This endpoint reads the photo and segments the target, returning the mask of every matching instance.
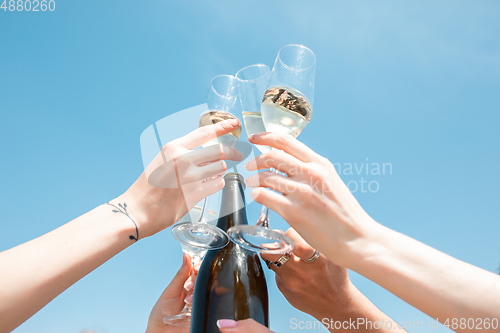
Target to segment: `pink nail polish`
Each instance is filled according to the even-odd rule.
[[[184,287],[185,289],[189,291],[190,290],[194,287],[195,284],[194,281],[190,281],[186,283]]]
[[[185,303],[191,303],[193,300],[193,294],[191,294],[187,296],[186,297],[184,300]]]
[[[217,321],[217,324],[218,328],[233,328],[237,327],[237,322],[233,320],[229,319],[221,319]]]

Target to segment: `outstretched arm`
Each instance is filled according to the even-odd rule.
[[[162,152],[126,192],[113,200],[94,209],[57,229],[35,239],[0,253],[0,265],[2,272],[0,276],[0,332],[9,332],[26,320],[71,285],[115,255],[138,240],[152,235],[168,227],[177,221],[202,198],[216,192],[225,185],[222,176],[227,168],[223,160],[242,160],[242,155],[233,148],[216,146],[194,150],[193,149],[215,137],[228,133],[238,126],[239,122],[225,121],[198,129],[183,137],[169,143],[162,148]]]
[[[500,321],[500,277],[494,274],[451,257],[411,238],[384,227],[372,219],[363,209],[343,182],[331,163],[294,138],[274,133],[262,133],[249,137],[251,143],[270,146],[278,149],[257,157],[247,165],[247,169],[254,170],[273,168],[285,173],[287,177],[265,171],[247,179],[247,185],[255,188],[252,192],[255,201],[264,204],[281,215],[312,246],[320,251],[337,265],[353,269],[439,321],[452,325],[454,317],[459,321],[472,319],[483,330],[499,331],[491,323]],[[455,330],[474,330],[459,324],[449,327]],[[267,187],[282,194],[271,192]]]
[[[294,249],[288,261],[282,266],[278,267],[274,264],[270,264],[271,269],[276,273],[276,284],[290,304],[299,310],[311,315],[324,325],[331,332],[349,332],[358,331],[362,332],[395,333],[406,332],[397,323],[379,309],[353,285],[349,278],[348,270],[335,264],[321,253],[313,262],[306,261],[315,255],[315,251],[310,245],[306,243],[294,229],[290,228],[286,233],[294,242]],[[274,262],[281,256],[263,255],[264,259]]]
[[[102,205],[62,226],[40,237],[0,253],[0,266],[3,272],[0,277],[0,332],[9,332],[25,321],[54,298],[84,276],[127,247],[135,242],[128,237],[131,235],[136,236],[136,231],[133,223],[125,215],[114,213],[112,206]],[[110,202],[118,203],[119,199]]]

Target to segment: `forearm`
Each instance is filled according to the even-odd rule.
[[[334,309],[328,308],[323,309],[318,313],[313,316],[319,321],[331,332],[352,332],[356,331],[361,332],[387,333],[391,332],[395,333],[406,332],[403,328],[399,328],[398,324],[378,308],[352,284],[349,284],[349,292],[345,293],[350,296],[341,302],[341,306]],[[339,302],[331,302],[334,304]]]
[[[3,273],[0,277],[0,312],[1,332],[9,332],[30,317],[58,295],[84,276],[121,251],[134,242],[128,236],[137,234],[133,223],[126,215],[113,212],[113,207],[105,204],[42,236],[4,252],[0,253],[0,265]]]
[[[461,261],[436,250],[411,238],[381,226],[368,240],[358,242],[356,252],[358,259],[353,261],[352,269],[370,279],[417,308],[442,322],[456,318],[460,319],[495,318],[500,318],[500,277],[492,273]]]

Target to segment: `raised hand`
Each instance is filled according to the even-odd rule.
[[[194,150],[211,139],[229,133],[240,125],[238,120],[227,120],[216,124],[202,127],[195,130],[185,136],[167,143],[138,179],[124,194],[112,202],[126,202],[129,207],[129,213],[137,221],[141,238],[152,235],[168,227],[177,221],[189,211],[199,201],[223,188],[224,182],[222,175],[228,170],[224,160],[241,161],[244,155],[232,147],[218,145]]]
[[[151,312],[148,322],[146,333],[188,333],[190,328],[167,325],[163,322],[163,318],[166,316],[179,314],[184,306],[184,301],[191,291],[194,286],[194,281],[196,274],[191,275],[191,260],[187,254],[183,254],[183,263],[181,267],[170,283],[161,295]]]
[[[251,193],[254,200],[267,206],[279,214],[310,244],[338,265],[348,267],[353,258],[349,248],[354,241],[361,241],[377,224],[361,207],[337,173],[332,163],[303,144],[290,136],[276,133],[261,133],[248,138],[253,144],[266,145],[277,149],[258,156],[253,160],[247,163],[246,168],[251,171],[273,168],[287,175],[287,177],[269,171],[265,171],[246,179],[246,185],[254,188]],[[278,193],[272,191],[267,188],[277,191]]]

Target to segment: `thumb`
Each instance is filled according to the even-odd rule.
[[[191,269],[191,259],[188,254],[183,254],[183,262],[181,267],[172,280],[160,297],[160,299],[165,299],[179,297],[182,292],[184,284],[190,275]]]
[[[252,319],[248,319],[239,321],[235,321],[230,319],[222,319],[217,321],[217,325],[221,333],[271,333],[273,332],[263,325],[256,322]]]

